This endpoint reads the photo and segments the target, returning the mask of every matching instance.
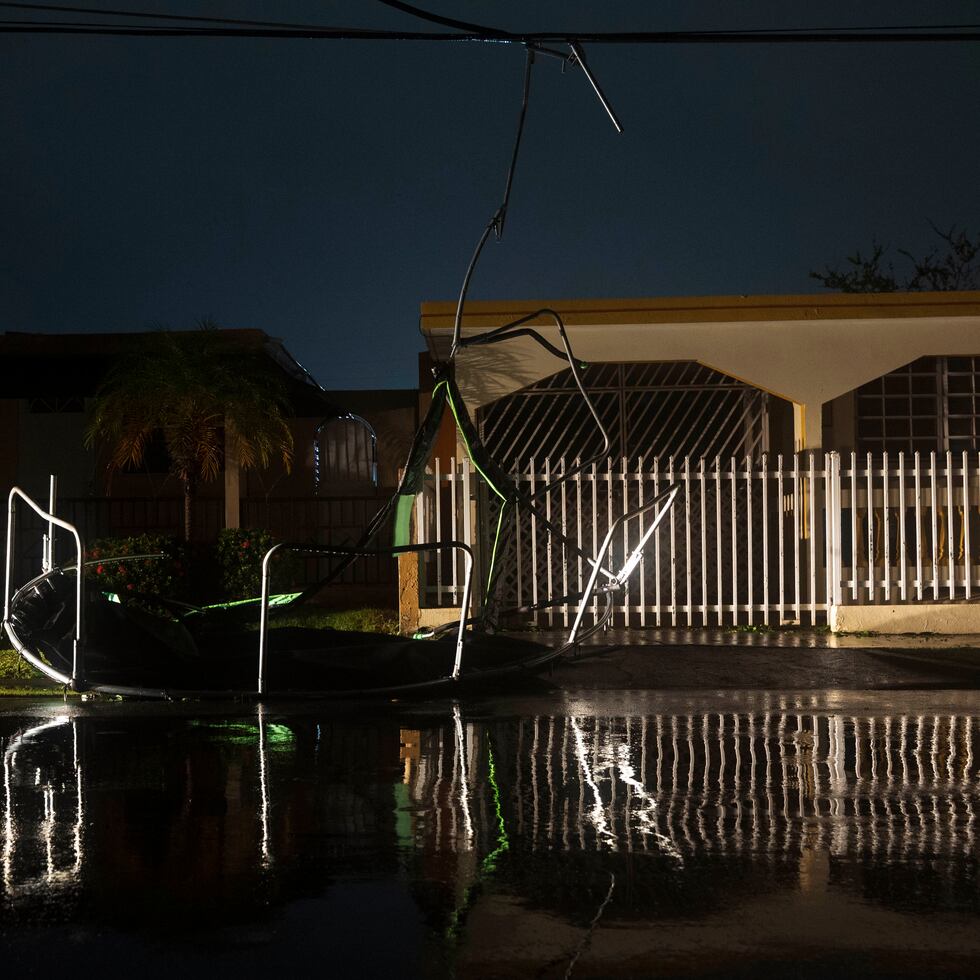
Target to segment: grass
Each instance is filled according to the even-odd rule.
[[[61,688],[32,667],[12,649],[0,648],[0,696],[50,696],[56,694],[61,697]]]
[[[17,652],[12,649],[0,649],[0,677],[5,680],[26,681],[43,676],[21,658]]]
[[[349,610],[329,610],[307,605],[292,613],[276,616],[271,621],[273,626],[296,626],[310,628],[331,628],[335,630],[397,634],[400,628],[396,611],[371,607]]]

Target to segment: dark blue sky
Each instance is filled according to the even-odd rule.
[[[454,298],[473,246],[501,196],[519,104],[523,53],[520,47],[316,41],[1,37],[0,55],[0,330],[91,332],[189,326],[206,315],[226,326],[258,327],[280,337],[326,388],[414,386],[420,301]],[[616,135],[581,75],[545,58],[535,68],[527,126],[503,243],[488,245],[470,292],[472,298],[550,298],[816,292],[807,273],[872,240],[924,251],[934,243],[926,219],[978,229],[977,163],[980,158],[980,44],[704,47],[592,46],[589,60],[624,123],[625,134]],[[969,23],[980,21],[976,2],[809,3],[543,2],[430,2],[440,12],[514,29],[704,29]],[[134,3],[128,8],[418,30],[426,26],[367,0],[191,3]]]

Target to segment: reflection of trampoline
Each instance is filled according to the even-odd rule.
[[[47,512],[16,487],[11,491],[8,508],[4,625],[17,651],[45,675],[75,689],[139,695],[269,693],[340,695],[424,692],[526,672],[573,653],[583,638],[604,626],[612,610],[612,596],[622,589],[677,493],[677,484],[613,522],[596,556],[587,554],[554,523],[542,502],[551,491],[579,474],[609,453],[610,441],[580,377],[583,366],[574,355],[561,316],[547,308],[477,335],[462,336],[464,305],[473,271],[490,235],[502,236],[527,106],[534,51],[529,47],[524,70],[520,116],[503,199],[482,234],[462,280],[449,359],[437,368],[431,406],[416,435],[396,493],[371,520],[355,548],[341,549],[279,544],[264,557],[262,598],[229,606],[193,607],[155,595],[104,593],[86,581],[81,536],[73,526],[55,517],[53,499]],[[455,360],[460,351],[522,338],[537,344],[565,364],[600,434],[598,452],[532,492],[525,491],[484,448],[455,381]],[[401,555],[439,549],[462,551],[466,565],[461,621],[416,638],[275,625],[283,610],[303,605],[357,558],[370,554]],[[512,613],[574,603],[578,610],[564,644],[553,648],[498,632],[506,612],[494,600],[506,537],[515,523],[505,518],[515,510],[524,511],[591,569],[586,586],[579,593],[554,597]],[[469,546],[456,542],[421,546],[410,541],[410,519],[446,409],[475,468],[497,502],[498,515],[477,617],[471,618],[473,557]],[[340,559],[326,578],[303,593],[270,598],[268,568],[272,552],[283,549]],[[15,504],[20,500],[49,525],[41,574],[12,592]],[[629,520],[652,515],[619,571],[605,565],[613,538]],[[76,557],[74,564],[55,568],[53,542],[58,527],[73,535]],[[616,120],[576,44],[568,61],[581,67],[615,124]],[[582,628],[586,610],[593,596],[605,602],[592,625]],[[392,546],[379,548],[374,544],[386,531]]]
[[[3,753],[3,845],[0,853],[3,893],[8,899],[70,889],[76,885],[82,871],[84,831],[82,769],[79,761],[78,736],[74,719],[65,715],[21,731],[6,744]]]

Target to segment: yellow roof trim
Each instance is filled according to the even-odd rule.
[[[912,292],[843,294],[681,297],[524,301],[478,301],[466,302],[463,327],[488,329],[543,308],[550,308],[560,313],[568,325],[655,323],[778,321],[943,317],[980,315],[980,291],[955,292]],[[452,328],[456,309],[455,301],[421,303],[420,326],[423,332]]]

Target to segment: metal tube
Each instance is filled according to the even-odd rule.
[[[810,583],[810,625],[814,627],[816,619],[816,590],[817,586],[816,567],[816,525],[815,502],[816,479],[815,474],[815,454],[811,451],[809,455],[809,480],[808,484],[809,496],[809,545]]]
[[[460,542],[452,542],[451,546],[464,551],[465,573],[462,609],[457,637],[456,650],[452,675],[453,681],[458,680],[461,667],[465,628],[469,613],[472,585],[474,562],[472,549]]]
[[[857,508],[858,504],[857,481],[857,455],[852,450],[851,457],[850,503],[851,523],[851,577],[852,599],[856,604],[858,597],[859,591],[858,570]]]
[[[793,606],[797,625],[801,625],[801,607],[800,584],[801,571],[800,564],[800,540],[802,532],[800,483],[799,460],[799,453],[794,453],[793,472],[793,503],[794,519],[793,524],[794,546],[794,597]]]
[[[705,457],[701,456],[699,463],[700,515],[700,548],[701,580],[701,601],[700,606],[702,627],[708,627],[707,553],[706,524],[706,488]]]
[[[8,496],[6,545],[5,555],[4,623],[5,626],[9,620],[11,589],[12,567],[12,545],[14,536],[15,524],[14,490],[11,490]]]
[[[922,537],[921,494],[920,452],[916,450],[914,454],[914,490],[916,533],[916,599],[921,601],[923,590],[923,570]]]
[[[937,461],[935,451],[930,451],[930,467],[929,472],[930,480],[931,520],[931,554],[933,599],[938,601],[940,587],[938,565],[938,537],[937,522],[939,506],[938,499]]]
[[[6,573],[4,613],[4,625],[9,621],[10,597],[10,580],[12,573],[13,532],[15,519],[14,514],[14,502],[19,496],[38,516],[54,525],[70,532],[75,540],[76,548],[76,621],[73,645],[71,687],[79,691],[84,682],[83,673],[84,645],[84,549],[81,537],[75,526],[45,511],[19,487],[12,487],[8,496],[8,528],[5,567]]]
[[[616,580],[615,585],[622,585],[626,578],[638,562],[641,549],[653,534],[672,505],[679,490],[679,484],[673,484],[664,491],[658,494],[647,504],[621,516],[611,523],[604,538],[593,565],[585,590],[580,598],[575,620],[565,646],[570,646],[575,643],[585,610],[592,597],[600,570],[600,562],[607,552],[620,525],[656,507],[666,497],[666,503],[662,504],[640,542],[631,554]]]
[[[269,590],[269,561],[272,555],[281,548],[285,547],[285,543],[278,543],[270,548],[263,557],[261,569],[261,591],[258,668],[257,693],[261,695],[266,693],[265,684],[265,673],[267,642],[268,608]]]
[[[899,506],[898,510],[899,518],[898,528],[899,532],[899,550],[900,572],[899,582],[900,598],[904,603],[907,599],[907,553],[906,530],[906,496],[905,473],[905,456],[904,451],[899,451]]]
[[[963,502],[963,533],[964,547],[963,552],[964,568],[965,598],[969,601],[971,597],[972,584],[971,579],[972,571],[970,537],[970,486],[968,464],[968,453],[964,450],[962,454]]]
[[[718,626],[722,625],[724,616],[723,601],[722,537],[721,517],[722,513],[721,464],[720,456],[716,455],[714,472],[715,484],[715,525],[716,535],[715,548],[716,570],[716,597]]]
[[[890,569],[891,561],[890,536],[889,495],[890,490],[889,483],[889,460],[887,449],[882,457],[883,529],[883,560],[884,566],[883,577],[884,597],[885,605],[890,604],[891,596],[891,573]]]
[[[867,532],[868,572],[867,586],[868,592],[868,600],[873,604],[876,600],[875,571],[875,548],[874,541],[875,525],[873,479],[874,474],[872,453],[868,452],[866,456],[866,471],[867,517],[868,521]]]
[[[670,562],[670,597],[671,625],[677,627],[677,560],[675,539],[676,535],[676,516],[672,508],[670,514],[669,558]],[[674,484],[674,458],[672,454],[668,459],[668,472],[667,477],[670,485]]]
[[[440,542],[442,533],[442,498],[441,489],[442,477],[440,456],[435,456],[434,461],[434,506],[435,536],[436,542]],[[436,605],[441,607],[443,599],[442,578],[442,565],[441,556],[437,554],[435,563],[436,581]]]
[[[684,456],[684,470],[683,474],[685,497],[685,541],[686,583],[686,613],[688,626],[693,625],[692,598],[692,571],[691,566],[692,546],[691,523],[691,487],[690,456]]]
[[[768,454],[763,452],[761,456],[762,528],[763,578],[763,619],[764,625],[768,626],[770,618],[769,589],[769,541],[768,518]]]
[[[747,455],[745,459],[747,540],[746,546],[747,564],[746,576],[747,582],[747,621],[750,626],[754,623],[754,566],[753,531],[752,496],[752,471],[751,458]]]
[[[53,522],[49,520],[47,537],[45,545],[45,552],[42,567],[43,571],[50,571],[53,566],[55,551],[54,543],[55,537],[55,526]],[[56,507],[57,485],[57,475],[51,474],[49,478],[49,499],[48,514],[54,515]]]
[[[777,482],[777,496],[778,502],[777,511],[778,563],[778,610],[779,620],[778,625],[782,626],[785,616],[785,554],[784,521],[785,498],[783,492],[783,459],[782,454],[777,454],[776,470]]]
[[[576,62],[582,69],[601,104],[617,132],[622,134],[623,130],[621,124],[586,62],[583,50],[578,42],[573,42],[569,45],[574,55]]]
[[[948,593],[950,601],[955,598],[955,566],[954,543],[954,518],[955,512],[954,489],[954,479],[952,457],[952,452],[947,450],[946,457],[946,486],[947,508],[947,557],[948,581]]]

